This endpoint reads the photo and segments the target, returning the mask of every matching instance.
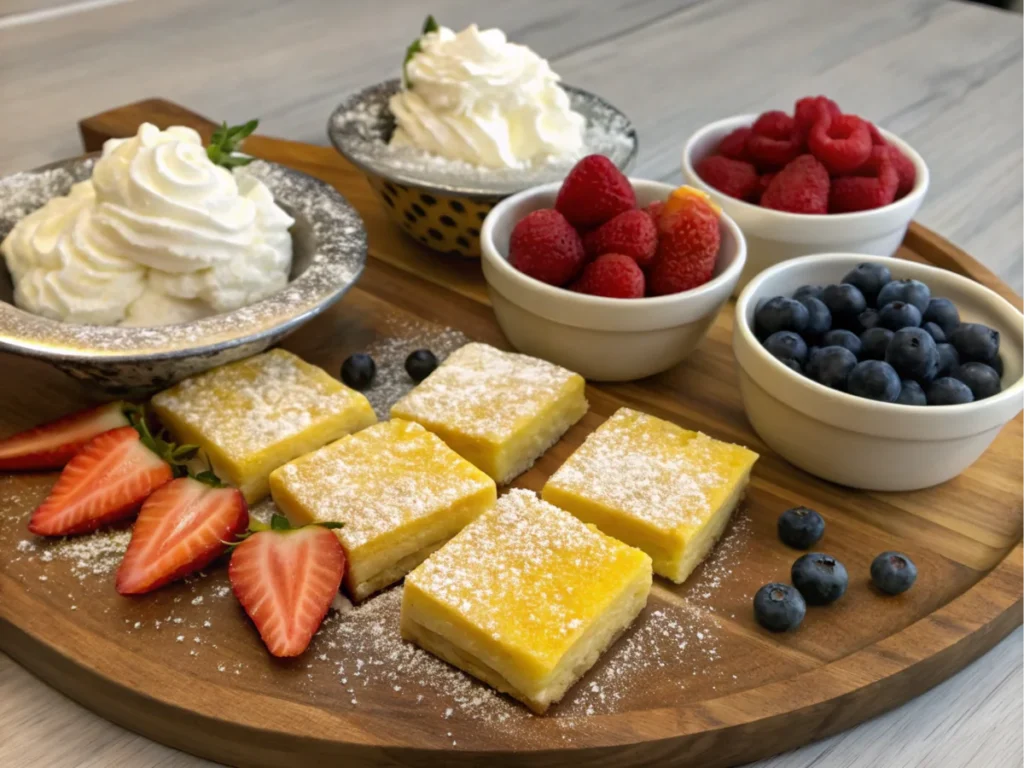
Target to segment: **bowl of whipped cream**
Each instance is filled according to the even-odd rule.
[[[213,162],[195,130],[178,126],[162,130],[147,122],[132,138],[108,140],[101,154],[72,159],[0,179],[0,350],[46,360],[71,376],[118,396],[144,394],[206,369],[258,353],[337,301],[358,280],[366,261],[366,233],[359,215],[337,191],[321,181],[276,164],[257,160],[231,170]]]
[[[548,62],[528,47],[511,42],[500,29],[481,30],[474,24],[459,32],[436,24],[431,16],[407,51],[401,77],[376,84],[348,97],[328,119],[328,135],[338,152],[363,171],[391,218],[410,236],[434,251],[475,259],[480,255],[480,225],[499,201],[524,189],[562,179],[580,157],[596,153],[607,155],[625,173],[639,151],[636,132],[628,117],[593,93],[562,84]]]

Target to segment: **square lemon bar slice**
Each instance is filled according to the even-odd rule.
[[[270,485],[274,502],[295,523],[337,521],[346,524],[335,531],[345,549],[348,565],[344,581],[346,590],[356,602],[400,579],[496,501],[496,488],[493,480],[448,447],[442,440],[417,424],[396,419],[373,426],[284,465],[271,474]]]
[[[402,636],[466,672],[523,702],[536,713],[543,713],[575,683],[630,624],[646,604],[652,581],[651,559],[644,553],[609,537],[527,491],[516,489],[503,496],[494,508],[478,518],[409,575],[404,588],[401,616]]]
[[[151,398],[154,411],[179,442],[197,444],[208,455],[219,477],[240,489],[250,504],[268,495],[268,476],[276,468],[301,455],[377,421],[372,407],[364,396],[340,383],[321,369],[284,350],[277,349],[196,375]]]
[[[551,363],[524,355],[505,352],[481,343],[470,343],[457,350],[416,388],[392,407],[390,416],[418,422],[439,436],[456,451],[501,484],[507,483],[526,470],[577,421],[586,413],[585,382],[581,376]]]
[[[743,495],[758,454],[742,446],[725,443],[649,415],[623,407],[592,433],[547,482],[541,493],[544,499],[565,509],[608,534],[645,551],[652,557],[656,574],[682,584],[714,546]]]

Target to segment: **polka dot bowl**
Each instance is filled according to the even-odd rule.
[[[402,86],[396,78],[370,87],[350,96],[335,110],[328,123],[328,136],[341,155],[361,169],[393,221],[412,238],[434,251],[469,259],[480,258],[480,227],[492,208],[508,196],[537,185],[562,179],[576,158],[570,158],[527,169],[495,170],[454,162],[406,149],[394,149],[387,146],[396,125],[388,101]],[[607,154],[624,173],[631,167],[638,151],[636,132],[628,118],[613,106],[587,91],[563,85],[574,109],[586,118],[585,153]]]

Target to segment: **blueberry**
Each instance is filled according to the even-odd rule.
[[[882,264],[867,262],[859,265],[844,276],[841,282],[852,285],[858,288],[869,305],[873,305],[881,288],[892,280],[890,269]]]
[[[973,394],[968,386],[959,380],[947,376],[936,379],[928,387],[926,392],[928,405],[936,406],[965,404],[973,401]]]
[[[780,296],[771,298],[758,308],[755,313],[755,323],[765,334],[770,335],[778,331],[787,330],[802,333],[808,325],[809,315],[807,308],[798,301]]]
[[[793,370],[798,373],[803,374],[803,368],[800,362],[794,359],[783,359],[779,361]]]
[[[829,285],[824,288],[822,300],[832,314],[834,327],[846,327],[856,323],[858,315],[866,309],[867,304],[864,296],[859,289],[852,285],[844,283],[836,285]]]
[[[1003,363],[1001,355],[997,355],[988,364],[995,370],[998,375],[1002,378],[1004,372]]]
[[[962,362],[970,362],[974,361],[988,363],[994,359],[999,352],[1000,335],[998,331],[979,323],[962,323],[953,330],[950,336],[950,341],[956,349]]]
[[[909,590],[916,580],[917,572],[915,564],[904,554],[893,551],[887,551],[877,556],[873,561],[870,568],[871,578],[875,586],[884,593],[891,595],[897,595]]]
[[[793,299],[801,302],[806,298],[813,298],[821,300],[823,292],[823,287],[819,285],[803,285],[797,289],[793,295]]]
[[[883,361],[875,360],[866,360],[857,364],[851,372],[847,384],[847,391],[852,395],[885,402],[895,402],[901,392],[901,380],[891,365]]]
[[[341,367],[341,379],[350,388],[361,391],[369,387],[375,377],[376,367],[374,360],[369,354],[357,353],[346,358]]]
[[[967,385],[972,392],[974,400],[980,400],[996,394],[1001,391],[1000,376],[992,367],[983,363],[969,362],[955,368],[952,376]]]
[[[959,356],[955,348],[950,343],[938,343],[937,348],[939,359],[938,368],[936,374],[939,377],[952,375],[952,372],[960,365]]]
[[[927,333],[919,328],[905,328],[895,332],[886,350],[885,359],[896,371],[900,377],[924,381],[928,381],[935,376],[938,365],[938,354],[935,342]]]
[[[932,322],[940,326],[947,338],[960,323],[959,313],[954,303],[946,298],[932,298],[923,314],[923,321]]]
[[[947,337],[944,331],[937,323],[930,321],[923,323],[921,326],[928,334],[932,336],[933,340],[938,344],[947,342]]]
[[[808,351],[806,342],[800,335],[791,331],[779,331],[774,333],[766,339],[763,345],[766,350],[775,357],[781,360],[793,359],[802,364],[807,358]]]
[[[878,310],[869,307],[859,314],[857,318],[857,323],[858,327],[861,332],[875,327],[880,324],[880,314]]]
[[[921,312],[913,305],[898,300],[887,304],[879,310],[879,321],[880,325],[895,332],[907,327],[919,327],[921,322]]]
[[[811,553],[802,556],[795,561],[791,569],[791,581],[803,596],[808,605],[824,605],[834,602],[845,593],[848,583],[848,576],[845,567],[833,557],[820,553]]]
[[[885,285],[880,291],[876,300],[876,306],[881,307],[894,301],[900,301],[913,305],[922,313],[926,310],[930,300],[930,289],[923,283],[917,280],[908,279],[904,280],[895,280]]]
[[[409,376],[417,383],[423,380],[433,372],[438,365],[438,361],[435,355],[430,351],[426,349],[420,349],[411,353],[407,358],[405,362],[405,368]]]
[[[921,406],[927,405],[927,399],[924,391],[920,384],[913,380],[906,379],[901,381],[901,391],[895,402],[899,404]]]
[[[798,549],[807,550],[822,538],[825,528],[825,522],[819,513],[807,507],[799,506],[787,510],[779,517],[777,525],[779,538],[788,546]]]
[[[805,297],[797,300],[807,308],[808,312],[808,323],[803,333],[807,337],[815,338],[828,331],[831,327],[832,321],[831,314],[826,306],[820,299],[813,297]]]
[[[862,343],[857,335],[850,331],[842,329],[833,329],[822,336],[822,346],[838,346],[846,348],[856,356],[860,354]]]
[[[789,585],[778,583],[770,583],[761,587],[755,595],[753,603],[755,619],[764,628],[774,632],[783,632],[797,629],[806,614],[806,603],[801,593]]]
[[[808,376],[826,386],[839,390],[845,390],[848,376],[857,363],[857,358],[850,350],[840,346],[826,346],[818,349],[809,356],[805,369]]]
[[[877,327],[866,330],[860,335],[861,347],[860,359],[865,360],[884,360],[886,349],[894,334],[891,330],[880,327]]]

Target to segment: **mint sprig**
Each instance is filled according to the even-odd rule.
[[[407,47],[402,69],[403,75],[403,86],[407,88],[411,87],[408,80],[407,67],[412,58],[422,50],[422,36],[432,32],[437,32],[440,28],[436,21],[432,15],[428,15],[425,20],[422,28],[421,35]]]
[[[254,158],[237,153],[242,142],[255,131],[259,123],[259,119],[253,119],[242,125],[228,127],[226,120],[214,132],[207,150],[207,155],[212,162],[228,169],[245,166],[252,162]]]

